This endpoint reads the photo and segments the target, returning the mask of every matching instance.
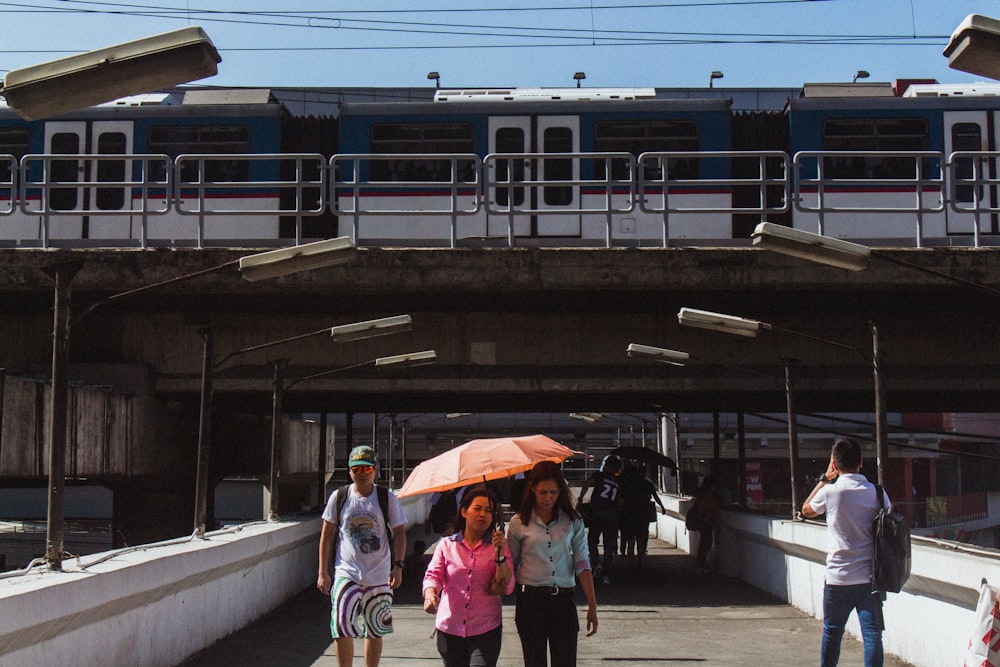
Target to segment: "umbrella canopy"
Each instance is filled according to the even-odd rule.
[[[624,458],[653,464],[670,468],[674,470],[677,469],[676,463],[670,458],[655,450],[643,447],[631,446],[621,446],[611,451],[609,455],[614,455]]]
[[[480,482],[511,477],[518,473],[530,470],[536,463],[547,460],[560,463],[570,456],[582,453],[568,448],[543,435],[479,439],[470,441],[425,461],[414,468],[403,484],[398,497],[446,490]]]

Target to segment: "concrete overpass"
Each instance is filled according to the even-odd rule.
[[[919,270],[927,269],[987,287],[1000,288],[1000,254],[991,249],[956,248],[882,249],[879,254],[914,266],[877,258],[868,270],[853,273],[748,248],[570,249],[535,248],[395,249],[361,248],[351,264],[250,284],[229,269],[167,284],[140,296],[101,306],[72,326],[71,380],[85,387],[103,387],[130,397],[130,448],[117,463],[100,451],[76,452],[77,459],[96,461],[89,480],[112,484],[122,528],[146,539],[187,534],[193,471],[202,362],[201,329],[214,327],[218,358],[242,348],[349,322],[404,313],[412,314],[414,327],[408,334],[335,345],[320,335],[232,358],[217,370],[212,480],[233,474],[266,475],[273,360],[288,357],[287,380],[358,364],[379,356],[432,348],[438,352],[438,365],[406,370],[377,370],[367,365],[290,386],[283,401],[286,412],[338,413],[448,411],[666,411],[784,411],[786,398],[781,358],[797,360],[799,411],[872,411],[871,320],[879,324],[889,411],[898,412],[989,411],[998,400],[997,295]],[[223,249],[70,250],[0,249],[0,363],[7,377],[45,379],[50,371],[53,283],[43,270],[64,261],[81,265],[72,282],[75,311],[124,291],[216,267],[249,252]],[[676,314],[684,306],[741,315],[852,347],[856,351],[772,330],[752,339],[679,327]],[[44,452],[25,457],[22,431],[13,430],[29,412],[12,413],[8,391],[0,451],[0,478],[20,484],[44,481]],[[625,357],[630,341],[687,351],[698,360],[681,369]],[[30,419],[44,414],[45,399],[31,403]]]

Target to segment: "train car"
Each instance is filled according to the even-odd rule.
[[[965,152],[982,153],[996,150],[1000,102],[996,86],[954,86],[940,84],[911,86],[902,97],[893,95],[891,90],[856,97],[841,91],[813,91],[807,86],[802,97],[789,99],[788,119],[796,182],[794,227],[872,245],[965,245],[994,243],[1000,230],[995,212],[997,189],[987,181],[997,175],[994,155],[961,155]],[[975,210],[980,211],[977,231]]]
[[[731,159],[716,155],[730,150],[730,100],[658,100],[653,89],[487,89],[469,91],[438,91],[434,102],[385,104],[347,103],[340,107],[338,156],[335,160],[336,203],[341,235],[349,224],[359,243],[437,245],[498,239],[520,245],[660,245],[666,237],[692,242],[732,238],[731,192],[727,182]]]
[[[50,119],[29,122],[0,107],[0,156],[11,156],[0,161],[0,244],[19,246],[54,245],[91,245],[100,246],[221,244],[279,237],[279,188],[282,159],[268,158],[282,151],[282,107],[261,90],[209,91],[137,96]],[[248,153],[261,157],[246,160]]]

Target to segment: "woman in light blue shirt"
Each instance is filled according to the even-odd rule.
[[[547,652],[552,655],[552,667],[570,667],[576,664],[577,642],[579,627],[575,597],[575,584],[578,579],[588,604],[586,619],[588,637],[596,633],[598,625],[596,599],[583,521],[573,507],[570,490],[557,464],[545,460],[536,465],[528,477],[527,486],[520,510],[512,519],[508,531],[508,543],[513,557],[517,596],[515,618],[526,667],[547,667]]]

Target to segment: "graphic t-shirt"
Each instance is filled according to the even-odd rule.
[[[376,490],[366,497],[359,496],[353,486],[348,489],[349,495],[342,509],[339,521],[336,512],[337,497],[342,488],[332,494],[323,513],[323,518],[332,523],[339,523],[340,538],[335,561],[335,577],[343,577],[362,585],[370,586],[386,584],[389,577],[392,558],[391,549]],[[405,530],[405,516],[396,497],[391,492],[388,497],[389,519],[394,531]],[[402,558],[404,554],[398,554],[396,558]]]

